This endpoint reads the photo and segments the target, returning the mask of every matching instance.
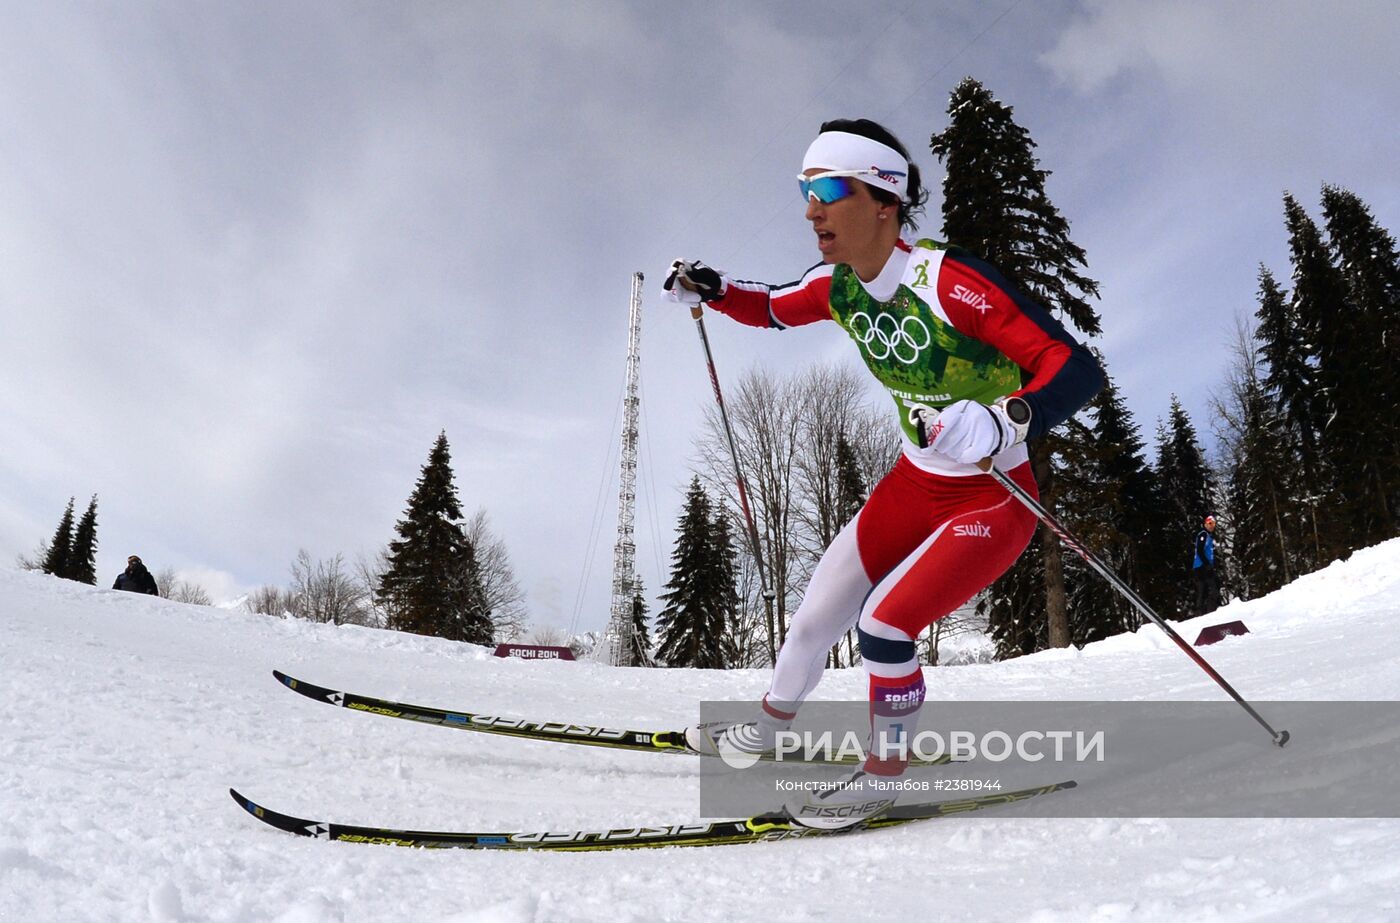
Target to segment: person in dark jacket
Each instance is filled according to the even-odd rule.
[[[116,578],[112,589],[142,593],[153,595],[160,595],[155,579],[137,555],[130,555],[126,570]]]
[[[1219,586],[1215,571],[1214,548],[1214,532],[1217,520],[1211,515],[1206,515],[1203,528],[1196,537],[1193,567],[1196,609],[1197,615],[1203,615],[1214,611],[1219,606]]]

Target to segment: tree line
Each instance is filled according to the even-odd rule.
[[[1400,356],[1400,265],[1394,240],[1357,195],[1331,184],[1322,188],[1323,231],[1290,194],[1283,197],[1290,248],[1291,293],[1262,265],[1253,323],[1241,319],[1225,380],[1210,402],[1219,455],[1209,461],[1195,425],[1174,394],[1149,448],[1117,388],[1108,359],[1097,349],[1108,384],[1083,411],[1028,447],[1043,504],[1168,619],[1192,615],[1190,575],[1192,541],[1207,513],[1218,517],[1222,580],[1228,595],[1251,599],[1362,547],[1396,536],[1400,497],[1400,435],[1393,369]],[[819,367],[783,381],[760,369],[745,373],[728,405],[757,529],[757,541],[776,600],[771,624],[760,601],[751,543],[737,542],[732,565],[712,538],[708,556],[695,553],[726,519],[732,534],[743,535],[727,442],[713,409],[696,444],[696,475],[681,517],[667,597],[685,602],[663,611],[657,625],[659,660],[673,666],[750,666],[771,663],[816,560],[898,455],[898,435],[884,410],[863,407],[861,375],[836,367]],[[1069,224],[1049,198],[1034,142],[1006,105],[970,77],[950,94],[947,128],[930,137],[930,150],[946,169],[942,214],[945,239],[980,255],[1091,345],[1103,329],[1085,253],[1069,236]],[[958,617],[987,629],[1001,658],[1093,641],[1141,626],[1140,615],[1042,524],[1025,555]],[[832,665],[855,662],[858,655],[849,637],[828,656]],[[694,598],[696,587],[722,580],[726,571],[734,575],[707,599]],[[933,663],[943,626],[936,622],[924,648]]]
[[[1395,536],[1400,498],[1400,424],[1394,412],[1400,395],[1393,372],[1400,357],[1400,260],[1394,238],[1357,195],[1337,185],[1321,187],[1321,227],[1290,193],[1283,196],[1284,223],[1289,242],[1291,292],[1282,286],[1268,267],[1260,265],[1257,311],[1237,331],[1232,367],[1215,404],[1225,454],[1220,485],[1231,533],[1232,575],[1241,594],[1258,595],[1359,549]]]
[[[493,532],[485,509],[464,518],[453,477],[449,445],[445,433],[439,433],[396,529],[397,538],[376,554],[350,562],[340,554],[318,559],[302,548],[290,566],[290,581],[286,586],[264,585],[245,598],[244,605],[253,612],[334,624],[352,624],[406,631],[481,644],[515,639],[528,631],[523,592],[516,579],[505,542]],[[71,497],[52,538],[40,544],[33,556],[20,555],[19,566],[95,586],[97,498],[94,494],[85,513],[74,525],[75,501]],[[160,595],[181,602],[210,605],[213,601],[207,590],[166,567],[153,575]],[[645,625],[645,603],[638,600],[640,624]]]

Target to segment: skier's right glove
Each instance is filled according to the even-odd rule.
[[[694,304],[715,300],[723,296],[725,285],[723,277],[715,270],[701,262],[676,259],[671,265],[669,273],[663,285],[664,297],[675,303]]]
[[[1013,421],[1007,411],[1007,401],[999,401],[989,406],[970,400],[962,400],[949,405],[937,417],[928,437],[928,448],[962,464],[975,464],[984,459],[993,457],[1025,440],[1029,422],[1028,415],[1019,423]],[[1017,398],[1010,398],[1020,403],[1025,409],[1025,402]]]

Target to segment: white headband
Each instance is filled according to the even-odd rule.
[[[908,162],[898,151],[878,141],[852,133],[837,131],[821,132],[808,148],[803,161],[803,171],[814,168],[845,171],[873,169],[878,173],[855,177],[869,185],[895,193],[903,201],[908,201]]]

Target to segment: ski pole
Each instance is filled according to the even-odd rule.
[[[691,310],[704,351],[711,383],[732,459],[740,504],[746,523],[747,531],[764,601],[771,646],[773,639],[775,594],[769,587],[756,525],[749,505],[746,486],[734,437],[727,414],[717,373],[703,318],[703,304],[694,304]]]
[[[1035,515],[1139,611],[1163,631],[1270,734],[1276,746],[1283,747],[1289,740],[1288,730],[1275,731],[1263,717],[1190,645],[1174,630],[1129,586],[1080,542],[1041,505],[1038,500],[994,466],[989,458],[978,463],[978,467],[989,474]]]

